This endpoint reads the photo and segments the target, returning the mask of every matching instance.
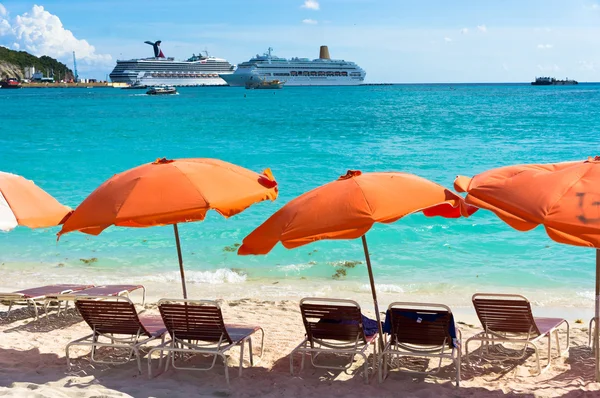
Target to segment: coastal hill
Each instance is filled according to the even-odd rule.
[[[24,51],[16,51],[0,46],[0,80],[9,77],[15,77],[21,80],[24,78],[24,68],[32,66],[35,67],[36,71],[42,72],[45,76],[53,72],[55,77],[66,80],[73,80],[73,72],[64,64],[48,56],[37,57]]]

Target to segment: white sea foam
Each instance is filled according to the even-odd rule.
[[[277,270],[287,273],[291,272],[298,273],[301,271],[312,268],[315,264],[316,263],[303,263],[299,264],[295,264],[281,265],[276,267]]]
[[[218,269],[214,271],[186,271],[185,276],[186,282],[198,284],[204,283],[211,284],[225,284],[229,283],[233,284],[246,282],[247,276],[236,272],[230,269]],[[180,273],[176,271],[169,272],[152,275],[148,275],[141,277],[144,280],[155,282],[179,282],[181,279]]]
[[[390,284],[377,284],[376,282],[375,287],[376,287],[376,291],[384,293],[403,293],[406,291],[401,287],[396,285]],[[360,291],[369,291],[372,289],[371,288],[370,284],[362,284],[360,287]]]

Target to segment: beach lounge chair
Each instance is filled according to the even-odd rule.
[[[481,341],[481,352],[486,354],[494,360],[501,361],[512,359],[521,359],[525,357],[527,347],[531,346],[534,350],[536,358],[538,375],[549,368],[551,362],[552,334],[554,334],[556,339],[557,351],[560,356],[568,351],[569,345],[569,325],[567,321],[561,318],[551,318],[533,317],[530,303],[524,296],[515,294],[504,294],[476,293],[472,299],[477,315],[483,327],[484,331],[468,339],[465,344],[465,351],[467,363],[469,359],[468,345],[472,341]],[[548,360],[546,366],[542,369],[540,363],[537,342],[547,337],[548,351]],[[523,349],[520,355],[514,356],[503,349],[502,343],[523,344]],[[567,339],[565,351],[561,351],[558,330],[562,325],[566,326]],[[500,343],[500,347],[495,347],[491,351],[490,342],[493,347],[496,343]]]
[[[60,303],[65,302],[64,310],[67,310],[69,301],[75,301],[76,298],[95,297],[102,297],[119,296],[130,297],[130,293],[140,289],[142,290],[141,306],[144,307],[146,296],[146,288],[142,285],[103,285],[99,286],[96,286],[81,290],[73,291],[56,296],[56,300],[59,302],[58,313],[60,313],[61,308]]]
[[[379,380],[380,384],[387,376],[388,367],[399,362],[393,360],[399,357],[422,357],[439,359],[437,368],[431,371],[418,371],[402,370],[409,373],[426,374],[437,374],[441,369],[443,359],[449,359],[454,363],[456,370],[456,386],[460,386],[461,354],[461,331],[455,327],[452,312],[448,306],[440,304],[404,302],[394,302],[389,305],[386,315],[384,330],[390,334],[388,341],[380,355],[379,370]]]
[[[138,315],[135,307],[129,298],[120,296],[108,297],[101,297],[75,298],[75,305],[82,317],[94,332],[90,335],[77,339],[67,344],[66,351],[67,364],[70,368],[69,349],[73,346],[91,346],[91,361],[97,363],[120,364],[129,362],[135,354],[140,375],[142,371],[140,351],[141,346],[159,338],[164,342],[166,329],[160,316]],[[97,347],[110,347],[128,350],[127,358],[123,360],[100,360],[95,357]]]
[[[160,351],[159,369],[162,365],[163,352],[167,352],[165,371],[169,368],[169,361],[174,369],[195,370],[202,371],[211,370],[220,356],[224,364],[226,382],[229,386],[229,378],[227,362],[228,352],[233,347],[240,346],[239,376],[242,375],[244,352],[244,344],[248,342],[250,367],[255,364],[252,347],[252,338],[256,332],[261,331],[260,361],[264,352],[264,330],[259,326],[253,326],[233,324],[225,324],[219,304],[215,301],[201,300],[161,299],[158,303],[158,308],[171,339],[152,349],[148,354],[148,367],[149,377],[152,377],[152,360],[151,356],[153,352]],[[211,366],[206,367],[180,367],[176,365],[176,357],[178,353],[191,354],[196,354],[213,357]]]
[[[364,360],[364,366],[365,383],[369,383],[368,361],[367,352],[370,346],[373,346],[373,371],[376,367],[376,350],[378,333],[373,330],[373,334],[367,335],[364,330],[361,310],[359,304],[352,300],[321,298],[305,298],[300,301],[300,308],[306,332],[306,338],[290,353],[290,373],[294,376],[294,354],[301,353],[301,371],[304,367],[305,355],[309,355],[313,367],[346,371],[352,366],[355,356],[359,354]],[[349,364],[338,366],[316,361],[321,354],[332,354],[349,357]]]
[[[57,284],[53,285],[50,285],[22,290],[10,293],[0,293],[0,302],[5,303],[9,306],[7,313],[7,317],[9,315],[11,310],[14,305],[26,305],[33,308],[36,320],[39,319],[38,307],[42,307],[46,315],[47,315],[50,302],[59,295],[82,290],[88,288],[93,287],[93,285],[67,284]]]

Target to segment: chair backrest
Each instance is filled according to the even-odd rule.
[[[141,335],[152,336],[141,323],[134,305],[128,298],[122,297],[87,297],[75,299],[75,303],[76,307],[87,324],[98,334],[106,334]]]
[[[484,330],[489,331],[507,333],[532,333],[539,334],[539,331],[535,323],[529,302],[523,295],[509,294],[478,293],[473,295],[472,299],[476,312]]]
[[[208,342],[216,342],[223,341],[229,343],[233,343],[225,327],[220,307],[216,301],[199,300],[161,299],[158,303],[158,307],[164,323],[171,336],[174,338],[182,340],[198,340]]]
[[[452,314],[450,308],[441,304],[402,302],[396,302],[389,305],[388,309],[391,320],[391,338],[394,343],[415,345],[440,347],[445,345],[451,348],[453,347],[453,338],[450,334],[450,327],[454,328]]]
[[[360,305],[356,302],[351,300],[316,298],[305,298],[300,301],[300,307],[308,339],[311,343],[317,340],[334,340],[348,342],[354,342],[358,341],[362,343],[367,342],[364,333]]]

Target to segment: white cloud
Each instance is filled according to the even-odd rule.
[[[484,33],[487,32],[487,28],[486,25],[481,24],[483,25],[478,25],[477,28],[479,31]]]
[[[600,10],[600,5],[596,3],[592,4],[585,8],[587,8],[593,10]]]
[[[462,28],[460,31],[461,34],[468,34],[469,30],[468,28]]]
[[[539,49],[550,49],[554,46],[551,44],[538,44],[537,47]]]
[[[314,25],[318,24],[318,21],[311,19],[306,19],[302,20],[302,23],[310,25]]]
[[[579,61],[579,65],[581,70],[588,71],[595,71],[596,69],[596,63],[592,61]]]
[[[5,19],[0,19],[0,37],[5,35],[11,32],[11,26],[9,22]]]
[[[305,0],[304,4],[301,7],[303,8],[315,10],[319,10],[320,8],[318,1],[314,0]]]
[[[6,9],[2,3],[0,3],[0,17],[3,17],[8,15],[8,13]]]
[[[0,19],[0,43],[11,46],[12,48],[24,50],[38,56],[45,55],[56,58],[70,64],[72,57],[72,52],[75,51],[78,61],[90,65],[108,65],[112,63],[111,55],[97,53],[95,47],[85,40],[76,38],[71,31],[65,28],[59,18],[45,10],[43,6],[34,5],[30,11],[15,17],[12,21],[8,18]],[[2,6],[0,13],[6,9]]]
[[[554,64],[552,65],[537,65],[538,69],[542,72],[544,73],[549,72],[558,72],[560,69],[558,65]]]
[[[451,42],[452,40],[452,39],[448,37],[444,37],[444,41],[447,42]]]

